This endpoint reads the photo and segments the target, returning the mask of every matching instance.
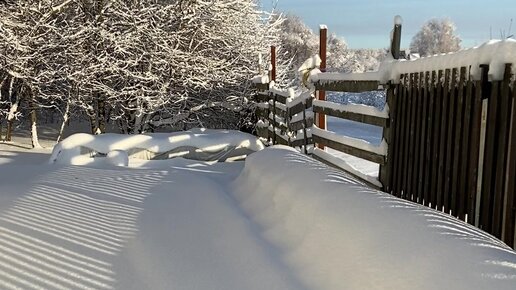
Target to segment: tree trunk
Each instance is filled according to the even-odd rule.
[[[16,118],[16,114],[18,111],[18,110],[20,99],[17,95],[16,98],[16,100],[14,104],[12,104],[8,114],[7,120],[7,124],[6,141],[12,141],[12,137],[13,125]]]
[[[90,120],[90,124],[91,134],[96,134],[98,128],[97,127],[97,122],[96,113],[94,109],[93,105],[86,109],[86,113],[88,116]]]
[[[58,137],[57,138],[56,143],[59,143],[63,136],[64,130],[65,127],[69,120],[70,102],[67,101],[65,111],[63,116],[63,120],[60,128]]]
[[[7,92],[9,99],[11,102],[11,107],[10,107],[7,119],[7,128],[5,141],[9,141],[8,142],[12,141],[12,137],[13,125],[19,105],[20,98],[16,88],[15,85],[16,80],[14,78],[10,78]],[[17,98],[16,99],[12,104],[12,100],[13,96]]]
[[[101,134],[106,132],[106,108],[105,97],[100,94],[97,94],[98,102],[97,100],[98,120],[98,128]]]
[[[142,106],[140,101],[138,98],[137,103],[137,108],[135,114],[135,119],[134,123],[133,134],[137,134],[141,133],[142,121],[144,116]]]
[[[6,134],[5,141],[9,142],[12,141],[12,132],[13,122],[12,120],[7,122],[7,129]]]
[[[37,114],[36,107],[34,101],[34,97],[32,93],[33,92],[29,92],[30,96],[29,97],[29,103],[31,122],[31,136],[32,148],[42,148],[40,144],[39,143],[37,131]]]

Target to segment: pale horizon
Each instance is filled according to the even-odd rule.
[[[334,33],[345,39],[350,48],[385,48],[389,46],[390,32],[393,25],[393,20],[396,15],[400,15],[403,19],[402,47],[407,49],[413,36],[425,22],[433,18],[448,18],[454,22],[457,28],[456,32],[462,40],[462,47],[470,47],[479,45],[491,39],[500,39],[501,34],[505,34],[506,37],[516,33],[516,24],[510,24],[516,17],[516,6],[513,1],[505,0],[494,1],[486,5],[486,1],[474,0],[462,0],[446,1],[442,0],[428,1],[417,0],[413,1],[403,0],[381,1],[371,0],[353,1],[331,0],[260,0],[263,10],[271,11],[276,1],[278,11],[299,16],[312,30],[317,31],[321,23],[327,25],[330,33]]]

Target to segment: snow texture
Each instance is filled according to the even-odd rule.
[[[312,103],[315,106],[332,109],[337,111],[354,113],[371,116],[380,117],[385,119],[389,118],[389,110],[387,104],[382,111],[375,107],[365,105],[353,104],[349,104],[345,105],[337,103],[326,101],[316,100]]]
[[[314,82],[323,81],[356,80],[376,80],[384,84],[390,81],[399,82],[400,75],[409,73],[429,71],[435,71],[453,68],[470,67],[469,75],[474,80],[480,80],[481,71],[479,66],[484,64],[489,65],[489,79],[495,81],[503,79],[505,64],[512,63],[516,63],[516,40],[512,39],[504,40],[492,40],[477,47],[466,49],[451,53],[435,55],[412,60],[401,60],[387,59],[381,63],[378,72],[373,72],[348,74],[340,73],[323,73],[317,69],[313,69],[310,73],[310,81]],[[513,66],[513,74],[516,73],[516,66]]]
[[[115,166],[128,166],[129,162],[129,158],[127,152],[123,150],[113,150],[108,153],[106,157],[109,163],[110,163]]]
[[[258,75],[252,78],[252,82],[256,84],[265,84],[269,83],[269,77],[266,75]]]
[[[379,188],[382,188],[382,183],[376,178],[370,175],[368,175],[356,169],[352,164],[348,163],[345,159],[325,151],[321,150],[315,147],[312,154],[317,156],[350,173],[362,179]]]
[[[18,147],[0,151],[1,157],[12,161],[3,163],[0,178],[0,289],[165,289],[190,290],[194,289],[235,290],[245,289],[298,290],[396,289],[405,290],[456,289],[460,290],[513,289],[516,278],[516,253],[495,238],[471,226],[440,212],[364,187],[361,182],[341,171],[335,170],[288,147],[276,146],[251,154],[245,162],[226,163],[197,161],[180,158],[165,160],[141,160],[131,168],[107,166],[54,166],[47,163],[33,164],[48,155],[32,151],[18,152]],[[190,146],[205,142],[191,139]]]
[[[381,145],[374,145],[364,140],[356,139],[352,137],[342,136],[330,131],[320,129],[314,125],[312,129],[313,134],[339,143],[370,152],[385,156],[387,155],[388,146],[385,140],[382,140]]]
[[[396,15],[394,19],[394,24],[397,25],[402,25],[403,21],[402,17],[400,15]]]
[[[364,187],[359,182],[340,171],[334,170],[288,147],[276,146],[256,153],[248,157],[243,171],[234,184],[233,193],[239,205],[257,227],[260,237],[277,249],[277,254],[307,289],[331,290],[364,289],[432,290],[437,289],[513,289],[516,282],[516,253],[495,238],[472,226],[440,212]]]
[[[194,130],[172,133],[162,133],[133,135],[113,134],[93,135],[82,133],[75,134],[67,138],[55,146],[49,161],[51,163],[81,165],[91,163],[96,159],[91,157],[94,152],[105,154],[115,150],[122,150],[145,159],[153,159],[163,154],[179,148],[195,148],[194,152],[198,155],[206,154],[215,156],[220,153],[224,153],[218,158],[231,156],[236,153],[257,151],[261,150],[265,147],[256,137],[249,134],[237,131],[224,130],[192,129]],[[193,154],[187,150],[186,149],[185,154]],[[148,154],[140,154],[143,151]],[[179,153],[175,156],[182,156]]]

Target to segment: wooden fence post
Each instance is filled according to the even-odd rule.
[[[321,25],[320,30],[320,47],[319,52],[321,60],[320,68],[321,72],[326,72],[327,46],[327,28],[325,25]],[[317,113],[316,120],[316,126],[325,131],[326,127],[326,116],[321,113]],[[319,90],[317,93],[317,99],[322,101],[326,101],[326,94],[324,90]],[[325,146],[317,143],[318,149],[324,150]]]
[[[400,57],[401,47],[400,49],[401,41],[402,21],[402,20],[401,16],[397,15],[394,20],[394,28],[392,37],[391,48],[391,53],[394,59],[399,59]]]
[[[277,63],[276,56],[276,48],[275,46],[271,46],[271,65],[270,78],[270,82],[275,82],[276,80],[276,67]],[[276,101],[277,99],[275,94],[274,93],[273,100],[273,108],[272,112],[273,116],[272,121],[273,128],[272,137],[272,141],[273,145],[276,145],[276,127],[275,123],[276,119]],[[270,97],[270,92],[269,95]]]
[[[513,177],[516,176],[516,82],[514,82],[512,89],[512,101],[510,123],[509,144],[507,160],[508,160],[507,168],[505,177],[506,181],[505,190],[504,225],[504,235],[503,240],[514,249],[516,245],[515,231],[516,225],[516,178]]]
[[[276,53],[276,48],[275,46],[271,46],[271,66],[270,77],[270,81],[276,81],[276,68],[277,64]]]
[[[387,164],[380,166],[379,179],[383,186],[383,191],[390,193],[392,184],[391,178],[394,168],[394,141],[394,128],[396,120],[395,119],[396,106],[395,98],[398,98],[399,91],[395,90],[395,85],[390,82],[387,86],[386,106],[389,108],[389,119],[388,126],[383,131],[383,139],[385,139],[388,145]],[[391,46],[391,53],[394,59],[399,59],[400,55],[401,35],[402,21],[400,16],[396,16],[395,19],[394,28]]]

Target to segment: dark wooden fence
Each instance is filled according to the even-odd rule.
[[[469,67],[463,67],[430,72],[410,73],[401,76],[401,82],[393,88],[394,92],[390,98],[392,133],[388,164],[389,178],[384,184],[384,190],[398,197],[425,205],[450,214],[477,226],[503,240],[510,246],[514,246],[515,211],[515,188],[514,184],[516,156],[515,84],[512,80],[511,65],[507,63],[504,79],[500,81],[489,81],[487,77],[489,66],[482,66],[483,78],[479,82],[469,79]],[[483,123],[482,107],[488,110]]]
[[[256,109],[256,114],[262,121],[256,128],[258,136],[269,140],[273,144],[278,144],[296,147],[304,147],[306,151],[307,145],[313,144],[313,140],[307,129],[313,126],[314,120],[313,112],[307,112],[306,110],[312,107],[313,98],[310,94],[299,96],[294,103],[289,101],[288,95],[288,91],[282,92],[275,90],[269,91],[263,88],[255,95],[255,100],[259,104]]]
[[[269,117],[268,130],[259,134],[291,146],[310,144],[308,140],[296,143],[277,137],[277,131],[307,129],[316,120],[324,120],[321,116],[330,115],[384,127],[383,137],[388,144],[387,156],[380,156],[330,140],[316,128],[312,133],[314,143],[380,163],[379,179],[385,192],[450,214],[482,229],[501,239],[511,247],[515,248],[516,208],[516,82],[511,72],[513,64],[506,64],[503,79],[493,81],[488,78],[489,65],[481,65],[481,80],[472,80],[471,66],[452,68],[435,71],[411,72],[401,75],[399,83],[392,80],[385,84],[388,105],[390,110],[388,120],[349,112],[333,110],[324,105],[326,100],[317,100],[311,110],[318,114],[307,121],[299,122],[305,124],[300,127],[281,127],[286,121],[278,123],[276,117],[290,119],[299,110],[283,112],[281,108],[288,108],[282,98],[272,92],[264,93],[270,106],[261,114]],[[371,91],[378,87],[378,81],[353,80],[314,83],[317,90],[354,92]],[[391,51],[395,59],[400,54],[399,41],[401,31],[401,25],[395,29]],[[302,109],[303,114],[312,105],[306,101]],[[278,111],[277,102],[284,104]]]

